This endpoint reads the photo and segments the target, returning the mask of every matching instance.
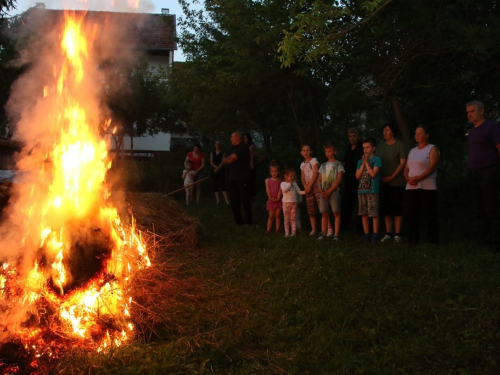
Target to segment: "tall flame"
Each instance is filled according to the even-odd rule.
[[[51,329],[56,325],[58,334],[75,340],[82,340],[89,346],[102,349],[111,345],[120,345],[134,328],[130,319],[131,299],[129,295],[131,277],[137,270],[151,266],[145,245],[132,220],[128,226],[123,224],[117,210],[110,202],[106,174],[111,166],[107,151],[107,145],[99,131],[100,126],[110,127],[110,120],[100,120],[103,116],[99,109],[99,99],[91,87],[98,82],[99,71],[92,55],[92,36],[96,36],[95,29],[86,26],[84,17],[67,12],[60,40],[60,57],[54,61],[52,84],[44,85],[41,104],[49,114],[40,126],[44,127],[50,141],[41,141],[20,163],[26,170],[26,165],[39,167],[34,184],[20,189],[19,200],[26,203],[22,208],[24,219],[24,237],[22,241],[22,262],[16,261],[4,262],[0,271],[0,300],[5,312],[0,314],[4,321],[22,311],[43,321],[47,313],[52,312]],[[27,346],[34,341],[39,343],[41,330],[21,321],[19,327],[5,327],[18,333]],[[102,326],[103,316],[113,320],[112,328]],[[94,268],[90,274],[84,267]],[[28,272],[19,268],[30,267]],[[95,270],[96,258],[99,268]]]

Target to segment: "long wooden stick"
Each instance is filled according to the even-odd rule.
[[[173,191],[165,195],[167,196],[172,195],[176,193],[186,189],[187,188],[195,185],[201,183],[201,182],[210,178],[210,176],[207,176],[193,183]]]

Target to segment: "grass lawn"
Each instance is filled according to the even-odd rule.
[[[171,309],[151,340],[136,342],[106,354],[69,358],[58,365],[58,371],[76,373],[75,364],[82,373],[105,374],[441,374],[497,374],[500,367],[500,255],[492,254],[471,241],[474,231],[469,226],[468,212],[456,204],[463,192],[441,196],[442,245],[413,247],[403,244],[378,244],[374,246],[362,244],[362,236],[352,232],[341,233],[341,242],[321,241],[303,234],[291,239],[282,235],[264,236],[264,226],[267,215],[260,198],[254,205],[256,226],[239,228],[234,225],[229,207],[205,198],[200,205],[186,208],[190,214],[199,217],[204,229],[198,247],[181,254],[175,277],[182,281],[171,298]],[[310,228],[303,219],[305,230]]]

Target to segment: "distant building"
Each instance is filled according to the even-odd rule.
[[[116,37],[119,43],[133,52],[140,53],[146,58],[150,67],[157,69],[170,66],[174,60],[174,52],[177,48],[176,37],[176,16],[169,13],[168,9],[162,9],[162,14],[89,11],[74,11],[76,15],[85,15],[86,20],[98,24],[107,37]],[[57,10],[47,9],[43,3],[36,3],[35,7],[30,8],[20,16],[19,26],[11,31],[16,38],[34,32],[39,33],[52,28],[54,24],[61,24],[64,17],[64,10]],[[130,137],[126,137],[119,152],[123,155],[142,158],[151,157],[160,153],[170,151],[171,134],[160,133],[154,136],[135,137],[132,141]],[[111,153],[116,152],[116,145],[112,140],[110,135]],[[107,35],[106,31],[114,34]]]

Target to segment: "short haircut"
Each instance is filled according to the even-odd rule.
[[[296,170],[294,168],[290,167],[286,167],[284,171],[284,174],[282,175],[286,176],[289,175],[293,173],[294,175],[296,172]]]
[[[363,139],[362,143],[364,144],[365,143],[370,143],[371,146],[376,148],[377,144],[374,138],[365,138],[367,139]]]
[[[386,128],[384,127],[389,127],[394,135],[394,137],[397,137],[398,133],[398,129],[396,125],[394,123],[388,122],[383,124],[382,129]]]
[[[353,128],[349,128],[347,133],[350,134],[359,134],[359,132],[357,128],[351,127]]]
[[[328,141],[324,144],[324,148],[332,148],[336,150],[336,146],[334,142],[332,141]]]
[[[194,147],[196,147],[201,150],[202,147],[201,146],[199,143],[195,144]]]
[[[478,109],[483,110],[484,110],[484,105],[481,101],[477,100],[475,100],[468,102],[466,105],[466,107],[476,105]]]
[[[420,124],[416,126],[415,130],[419,128],[422,128],[424,130],[425,134],[429,134],[429,126],[426,124]]]
[[[234,134],[240,138],[240,140],[243,140],[243,133],[240,131],[234,131],[233,134]]]
[[[186,165],[192,165],[192,163],[189,159],[187,162],[186,160]]]

